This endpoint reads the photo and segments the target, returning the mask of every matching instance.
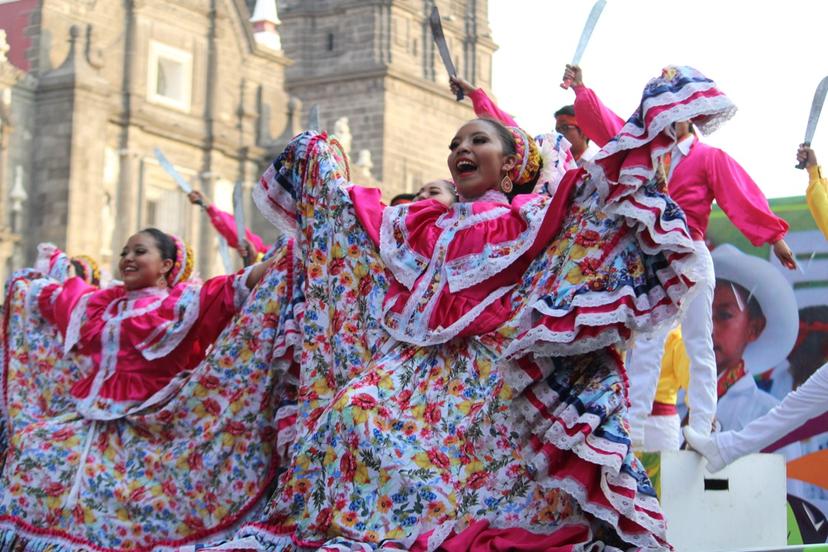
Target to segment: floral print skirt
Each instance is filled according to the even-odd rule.
[[[233,528],[263,496],[279,467],[279,433],[296,408],[289,374],[294,364],[295,335],[292,243],[284,241],[277,261],[202,362],[191,371],[182,373],[141,407],[127,416],[107,421],[83,419],[75,411],[69,389],[86,367],[87,358],[64,353],[58,331],[38,315],[35,298],[43,280],[21,273],[9,284],[4,325],[4,428],[7,438],[0,481],[0,548],[41,549],[46,546],[69,549],[144,550],[204,541]]]

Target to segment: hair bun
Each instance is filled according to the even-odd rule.
[[[170,234],[169,235],[175,243],[176,249],[176,258],[173,266],[167,275],[167,282],[171,288],[178,284],[187,280],[191,277],[193,269],[193,252],[190,246],[177,236]]]
[[[91,257],[87,255],[79,255],[72,257],[71,261],[81,267],[83,274],[75,274],[81,277],[84,281],[95,286],[100,286],[100,279],[101,275],[98,263]]]
[[[509,174],[510,178],[515,185],[523,185],[534,181],[537,177],[541,169],[541,156],[540,149],[534,139],[522,129],[518,127],[507,127],[513,135],[516,146],[516,154],[518,158],[518,163]]]

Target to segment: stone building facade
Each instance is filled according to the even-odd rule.
[[[264,166],[307,121],[311,105],[319,107],[321,128],[350,136],[354,180],[382,186],[386,199],[399,192],[416,190],[423,181],[446,176],[447,143],[460,123],[473,116],[469,102],[457,103],[448,90],[447,78],[426,22],[435,0],[279,0],[106,0],[0,0],[0,29],[9,35],[0,42],[0,277],[33,261],[36,243],[50,240],[71,254],[89,254],[113,271],[121,244],[137,229],[151,225],[179,234],[195,245],[202,276],[224,272],[218,260],[216,234],[160,167],[152,152],[159,147],[184,177],[225,210],[231,210],[231,189],[237,180],[251,186]],[[493,43],[489,33],[487,0],[438,0],[447,37],[459,70],[469,81],[490,89]],[[274,231],[248,207],[248,220],[266,240],[274,239]]]
[[[286,55],[295,62],[285,72],[288,93],[301,99],[305,112],[313,105],[319,105],[321,126],[331,129],[335,121],[344,117],[348,119],[352,137],[351,153],[368,150],[373,164],[373,176],[379,181],[386,200],[398,193],[416,191],[423,182],[447,176],[446,158],[448,144],[459,125],[473,116],[469,101],[457,103],[448,88],[448,78],[431,36],[428,18],[435,3],[440,9],[444,31],[458,72],[471,82],[490,90],[492,57],[496,47],[488,27],[488,0],[307,0],[283,0],[280,4],[281,36]]]
[[[32,260],[37,242],[52,241],[71,254],[85,253],[102,260],[105,267],[114,268],[121,245],[134,230],[150,225],[181,235],[196,246],[198,267],[203,276],[222,272],[217,260],[217,236],[159,165],[153,153],[158,147],[190,183],[226,210],[232,210],[231,191],[236,180],[252,185],[264,165],[298,129],[299,104],[285,92],[284,71],[290,62],[266,35],[275,33],[275,26],[255,33],[244,0],[44,0],[34,3],[25,0],[0,4],[0,22],[11,22],[10,8],[18,7],[13,16],[28,25],[12,28],[11,51],[22,45],[26,54],[0,63],[0,85],[11,97],[5,109],[11,130],[0,163],[1,193],[18,179],[28,197],[12,232],[20,236],[20,255],[10,263],[17,267]],[[0,241],[8,224],[0,215]],[[0,211],[8,220],[9,208],[0,202]]]

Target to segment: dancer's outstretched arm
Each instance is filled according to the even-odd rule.
[[[685,436],[690,446],[708,459],[708,467],[711,472],[717,471],[741,457],[764,449],[808,421],[828,411],[828,364],[825,364],[798,388],[787,395],[781,403],[764,415],[755,419],[741,430],[718,433],[705,438],[689,428],[685,428]]]

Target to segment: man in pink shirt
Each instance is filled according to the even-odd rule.
[[[595,145],[586,135],[581,129],[578,122],[575,114],[574,105],[566,105],[554,113],[556,124],[555,130],[566,138],[571,145],[570,151],[574,158],[576,165],[580,167],[593,158],[600,148]]]
[[[627,141],[643,140],[641,136],[619,134],[625,128],[648,130],[657,124],[668,145],[658,151],[658,178],[672,198],[683,210],[688,228],[694,241],[696,254],[704,261],[705,271],[698,295],[690,301],[681,320],[684,343],[691,360],[689,398],[691,407],[690,426],[704,436],[711,432],[716,405],[716,366],[712,340],[712,303],[715,280],[712,260],[704,240],[714,199],[733,223],[756,247],[769,243],[780,262],[791,270],[796,267],[792,252],[783,239],[788,229],[788,223],[773,214],[762,192],[742,167],[723,151],[700,142],[696,136],[692,121],[683,120],[681,108],[657,114],[658,107],[644,104],[632,115],[627,123],[601,103],[596,94],[583,84],[581,68],[567,65],[563,78],[571,80],[576,97],[574,105],[580,127],[587,136],[602,148],[615,138]],[[631,419],[633,444],[640,445],[643,441],[643,426],[647,405],[652,405],[659,375],[665,339],[670,328],[666,327],[651,334],[639,336],[636,341],[636,361],[628,367],[631,383]],[[666,68],[659,82],[652,81],[644,92],[653,91],[650,86],[676,87],[676,97],[680,103],[680,82],[700,79],[708,83],[711,97],[724,98],[713,82],[696,72],[694,76],[682,75],[683,68]],[[736,110],[732,103],[722,118],[727,118]],[[638,121],[645,110],[649,119]],[[595,159],[603,157],[599,151]]]

